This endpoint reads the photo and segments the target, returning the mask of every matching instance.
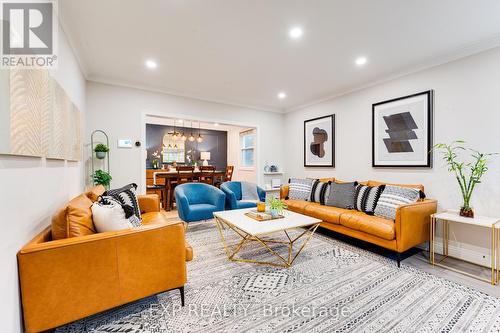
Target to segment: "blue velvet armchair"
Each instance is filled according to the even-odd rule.
[[[242,195],[241,182],[235,181],[231,181],[229,182],[225,182],[221,185],[220,189],[225,193],[226,197],[226,209],[230,210],[247,208],[256,207],[256,203],[249,201],[242,201]],[[257,186],[257,191],[260,201],[265,201],[266,194],[264,190]]]
[[[183,221],[190,222],[209,219],[213,219],[213,213],[219,211],[224,211],[225,197],[225,193],[213,186],[202,183],[187,183],[176,186],[175,191],[175,195],[178,213],[180,217]]]

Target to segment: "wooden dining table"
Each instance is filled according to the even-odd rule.
[[[164,210],[169,211],[172,209],[171,204],[172,194],[173,196],[172,190],[172,186],[177,180],[177,176],[178,172],[175,170],[160,170],[153,173],[153,184],[157,186],[157,178],[165,178],[165,186],[163,202]],[[214,174],[214,178],[221,178],[222,182],[225,175],[225,170],[216,170]],[[203,173],[199,169],[195,169],[193,173],[195,177],[199,176]],[[190,173],[189,171],[184,173]]]

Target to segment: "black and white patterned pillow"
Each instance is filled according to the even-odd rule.
[[[383,191],[386,185],[374,186],[376,187],[362,185],[358,185],[356,188],[355,209],[366,213],[369,215],[373,215],[379,198]]]
[[[118,189],[107,190],[102,196],[108,196],[113,198],[122,204],[122,206],[125,205],[131,206],[133,209],[133,216],[129,218],[134,225],[141,224],[141,215],[136,193],[137,187],[136,183],[132,183]]]
[[[332,182],[330,186],[330,191],[329,196],[326,202],[326,206],[332,206],[340,208],[349,209],[353,209],[355,205],[355,198],[357,182],[342,183],[338,183]]]
[[[328,196],[330,190],[330,186],[331,182],[323,182],[318,179],[317,179],[313,181],[312,185],[310,199],[308,199],[312,202],[318,202],[322,205],[325,205],[326,200]]]
[[[141,220],[139,220],[135,214],[135,212],[133,206],[127,204],[123,204],[122,201],[119,200],[112,196],[105,196],[104,194],[98,198],[97,203],[98,205],[103,206],[110,206],[117,205],[121,207],[125,215],[125,218],[128,219],[131,224],[132,227],[139,227],[142,225]]]
[[[386,185],[379,199],[376,207],[374,213],[377,216],[388,219],[395,220],[398,207],[402,205],[416,202],[420,197],[420,190],[415,188],[407,188],[396,186]]]
[[[289,191],[288,198],[291,199],[300,200],[304,200],[306,201],[310,199],[311,192],[312,180],[310,179],[302,179],[290,178],[289,181]]]

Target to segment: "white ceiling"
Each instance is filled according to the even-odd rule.
[[[384,80],[458,58],[500,45],[500,0],[490,0],[255,0],[60,0],[59,5],[60,19],[88,79],[209,100],[276,111],[288,110],[363,87]],[[305,32],[300,40],[291,40],[287,33],[292,26],[301,26]],[[361,55],[368,57],[368,64],[361,68],[354,66],[354,59]],[[153,71],[145,68],[144,63],[149,57],[158,61],[158,68]],[[284,90],[289,97],[280,101],[275,95]]]

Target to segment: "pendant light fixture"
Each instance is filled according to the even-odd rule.
[[[203,142],[203,138],[200,133],[200,122],[197,124],[199,124],[198,135],[197,139],[196,139],[198,143],[199,143]]]
[[[191,122],[191,132],[189,138],[187,139],[191,142],[195,141],[195,137],[193,136],[192,129],[192,120]]]

